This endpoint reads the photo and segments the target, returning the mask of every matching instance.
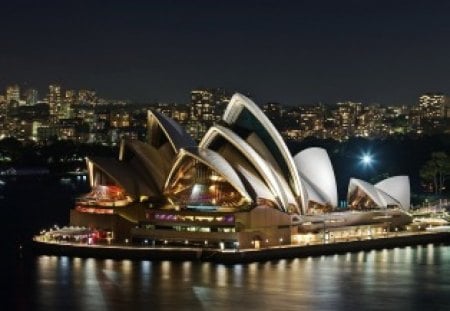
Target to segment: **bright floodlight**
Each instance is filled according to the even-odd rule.
[[[362,164],[366,166],[370,166],[373,162],[373,158],[371,154],[366,154],[368,153],[361,155],[361,160]]]

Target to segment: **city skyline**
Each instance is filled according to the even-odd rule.
[[[4,96],[0,96],[0,137],[13,137],[23,140],[31,140],[42,143],[54,138],[72,140],[79,142],[102,143],[115,145],[122,137],[138,138],[143,139],[145,135],[145,118],[147,109],[153,109],[179,122],[195,140],[199,140],[206,132],[208,128],[221,119],[225,107],[231,99],[231,93],[222,89],[195,89],[190,92],[190,103],[184,104],[157,102],[146,104],[136,104],[113,100],[106,100],[98,96],[95,90],[83,90],[65,89],[59,85],[49,85],[49,89],[44,101],[39,101],[38,91],[30,88],[22,94],[18,85],[12,85],[7,88]],[[260,107],[286,140],[299,140],[311,136],[318,138],[332,138],[340,141],[355,137],[385,138],[391,135],[416,135],[444,133],[448,132],[450,116],[449,95],[428,93],[420,96],[416,105],[408,106],[386,106],[366,104],[359,102],[345,101],[332,106],[326,106],[321,104],[306,106],[288,106],[277,103],[264,103]]]
[[[4,30],[3,37],[9,48],[0,51],[0,66],[3,70],[0,80],[2,87],[15,82],[24,87],[37,87],[42,93],[51,82],[77,89],[81,88],[94,89],[108,98],[128,99],[139,102],[163,100],[183,103],[188,101],[189,90],[200,87],[216,86],[253,95],[258,102],[276,101],[289,106],[305,105],[320,102],[328,104],[349,100],[386,105],[399,104],[414,104],[419,94],[430,92],[450,93],[450,83],[447,73],[450,66],[447,59],[450,46],[445,39],[450,27],[449,20],[444,17],[448,3],[437,1],[432,3],[371,1],[363,3],[349,1],[337,4],[327,1],[308,3],[269,1],[223,2],[195,1],[187,3],[179,1],[143,3],[99,2],[71,2],[41,1],[37,3],[25,0],[2,5],[6,11],[0,22]]]
[[[237,90],[227,89],[221,86],[205,86],[195,87],[188,90],[180,97],[183,97],[181,101],[170,100],[157,95],[156,97],[138,100],[123,96],[115,97],[109,97],[105,94],[99,93],[97,88],[93,87],[88,88],[82,85],[78,88],[75,88],[70,85],[65,85],[61,83],[49,82],[42,82],[43,88],[39,88],[34,85],[30,85],[26,83],[22,84],[14,81],[0,86],[0,98],[7,97],[8,89],[13,88],[19,89],[20,99],[25,101],[29,93],[32,92],[39,103],[47,103],[50,92],[49,89],[55,86],[60,88],[62,95],[66,92],[93,92],[105,103],[112,102],[116,102],[132,104],[140,104],[144,105],[160,103],[173,104],[189,105],[191,101],[191,92],[194,90],[217,90],[222,91],[228,94],[238,93],[242,93],[252,98],[259,98],[258,94],[248,93]],[[418,93],[414,93],[415,97],[409,102],[400,102],[388,104],[381,102],[365,101],[352,96],[331,102],[316,101],[310,102],[305,102],[295,105],[283,102],[275,97],[262,103],[268,104],[273,103],[280,104],[286,107],[306,107],[319,105],[330,106],[334,106],[337,104],[349,102],[359,103],[367,105],[379,105],[382,107],[390,107],[413,106],[419,104],[421,96],[434,95],[440,95],[448,97],[450,93],[446,93],[439,90],[425,90],[424,92]],[[281,93],[279,97],[284,96]]]

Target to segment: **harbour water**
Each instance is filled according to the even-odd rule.
[[[233,310],[447,310],[450,306],[450,246],[422,246],[338,255],[225,266],[211,263],[192,262],[104,260],[48,256],[33,257],[17,263],[14,282],[13,308],[19,310]]]
[[[84,181],[75,179],[69,182],[47,177],[39,179],[7,181],[4,197],[0,202],[1,209],[2,241],[4,259],[1,266],[1,288],[2,310],[224,310],[450,310],[450,245],[428,245],[326,256],[233,265],[225,265],[199,262],[139,261],[47,256],[35,256],[28,251],[27,239],[41,228],[55,223],[64,224],[74,196],[85,189]]]

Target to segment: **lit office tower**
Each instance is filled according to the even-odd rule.
[[[207,123],[211,123],[214,121],[218,121],[221,117],[223,112],[231,97],[225,90],[218,88],[214,89],[199,89],[191,91],[190,114],[190,120],[202,121]]]
[[[298,122],[298,126],[302,133],[302,137],[313,136],[322,138],[326,136],[325,129],[325,106],[319,103],[313,106],[307,106],[299,108],[300,114]]]
[[[61,109],[62,102],[61,99],[61,87],[58,85],[49,85],[48,101],[50,117],[52,122],[55,122],[59,119],[58,114],[60,113]]]
[[[214,122],[220,120],[225,108],[231,97],[224,89],[217,88],[213,89],[197,89],[191,91],[191,100],[189,108],[189,119],[187,123],[187,132],[198,141],[205,133],[208,128],[213,125]]]
[[[349,101],[337,103],[337,110],[333,113],[337,124],[337,129],[339,133],[336,133],[339,139],[345,139],[353,135],[356,128],[357,120],[358,115],[361,113],[362,108],[362,104]]]
[[[441,118],[445,117],[446,111],[446,96],[442,94],[438,93],[427,93],[419,96],[419,108],[421,117],[425,119],[437,118]]]
[[[213,108],[212,93],[207,90],[191,90],[191,98],[189,110],[189,120],[187,124],[187,131],[195,140],[199,140],[206,132],[206,131],[209,126],[213,121]]]
[[[64,101],[68,103],[72,106],[77,100],[77,92],[74,90],[66,90],[65,93]]]
[[[62,110],[60,114],[60,117],[65,119],[72,118],[73,113],[73,108],[76,104],[78,100],[77,92],[74,90],[67,90],[66,89],[64,98],[62,104]]]
[[[191,120],[202,121],[214,121],[214,112],[213,93],[208,90],[191,90],[190,116]]]
[[[38,101],[38,90],[31,88],[26,90],[25,95],[26,105],[31,106],[36,105]]]
[[[6,91],[6,101],[9,105],[10,104],[13,102],[14,102],[18,103],[20,99],[20,87],[16,84],[14,85],[7,86]]]

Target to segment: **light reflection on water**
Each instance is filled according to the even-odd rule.
[[[24,288],[18,288],[29,295],[25,309],[50,310],[173,310],[229,310],[233,308],[255,310],[336,310],[357,309],[384,310],[393,309],[420,310],[431,307],[435,310],[450,308],[450,302],[447,296],[450,292],[450,246],[422,246],[296,259],[287,259],[250,264],[228,265],[194,262],[103,260],[48,256],[35,257],[27,268],[30,273],[29,282],[22,282]]]

